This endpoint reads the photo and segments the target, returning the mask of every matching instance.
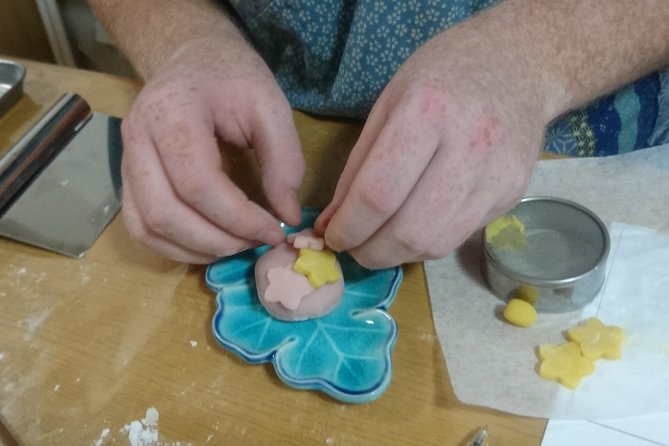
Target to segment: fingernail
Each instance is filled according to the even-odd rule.
[[[327,247],[333,251],[338,252],[342,252],[341,245],[339,244],[334,240],[332,240],[332,237],[328,237],[328,233],[325,233],[324,236],[325,243]]]
[[[266,230],[259,233],[258,240],[266,244],[275,245],[280,243],[284,240],[285,236],[282,231],[270,230]]]
[[[324,216],[322,213],[317,219],[315,223],[314,228],[315,231],[318,235],[323,236],[326,230],[331,217],[329,216]]]
[[[300,224],[302,216],[301,215],[301,208],[299,204],[298,198],[296,193],[293,193],[291,197],[290,204],[291,202],[289,213],[290,219],[289,223],[294,226]]]

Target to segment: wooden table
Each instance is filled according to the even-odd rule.
[[[210,330],[215,298],[203,282],[204,267],[183,265],[164,260],[129,239],[121,218],[116,218],[85,257],[77,261],[8,240],[0,240],[0,440],[8,445],[83,445],[130,444],[129,434],[152,406],[159,411],[159,445],[211,444],[222,445],[462,445],[481,425],[489,425],[491,446],[539,446],[546,420],[524,418],[459,403],[454,395],[432,320],[424,270],[421,264],[405,265],[405,278],[390,312],[399,325],[400,334],[393,356],[394,373],[389,389],[377,402],[361,405],[345,405],[317,392],[293,390],[279,381],[270,365],[249,366],[217,345]],[[76,92],[85,98],[94,110],[123,118],[141,87],[135,81],[89,72],[23,61],[28,71],[23,100],[0,120],[0,147],[5,148],[18,138],[39,114],[65,92]],[[357,123],[319,119],[295,112],[295,117],[309,167],[302,196],[304,204],[324,205],[333,192],[337,174],[361,128]],[[322,177],[327,170],[336,172],[330,177]]]

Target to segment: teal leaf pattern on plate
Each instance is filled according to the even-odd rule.
[[[342,303],[332,312],[320,318],[296,322],[286,322],[273,318],[262,306],[256,294],[254,275],[255,260],[269,248],[264,246],[216,261],[206,271],[206,283],[216,294],[217,309],[212,324],[215,339],[224,347],[251,364],[271,362],[281,380],[293,388],[319,390],[343,402],[364,403],[377,399],[388,387],[392,373],[391,355],[398,335],[397,325],[387,311],[394,299],[402,279],[401,267],[378,270],[369,270],[361,266],[348,254],[337,254],[346,281]],[[287,234],[312,225],[318,213],[316,209],[303,209],[303,224],[294,228],[286,228]]]

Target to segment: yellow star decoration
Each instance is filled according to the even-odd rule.
[[[306,276],[313,287],[318,288],[328,283],[333,283],[338,281],[342,275],[336,265],[336,258],[334,253],[327,249],[319,250],[315,250],[307,248],[300,249],[298,258],[293,265],[293,269],[297,272]]]
[[[601,358],[612,359],[620,359],[622,344],[625,338],[624,330],[615,326],[608,326],[603,323],[597,318],[590,318],[580,325],[572,328],[567,331],[567,338],[571,341],[579,343],[582,355],[589,359],[594,360]]]
[[[581,378],[590,374],[594,371],[595,367],[593,361],[581,355],[581,351],[579,345],[574,342],[566,342],[565,344],[559,345],[544,344],[539,346],[539,356],[541,360],[539,371],[540,376],[545,379],[557,381],[569,388],[574,389],[579,385]]]
[[[519,249],[526,245],[525,230],[524,224],[514,215],[502,215],[487,224],[484,231],[487,243],[497,248]]]
[[[567,330],[567,337],[570,341],[560,346],[546,344],[539,347],[539,356],[541,361],[539,371],[540,376],[546,379],[557,381],[570,388],[575,389],[578,385],[582,377],[588,375],[594,371],[594,361],[601,358],[616,359],[621,358],[621,349],[625,336],[624,330],[618,327],[605,325],[598,318],[590,318],[581,324]]]

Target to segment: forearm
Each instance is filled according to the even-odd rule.
[[[500,54],[508,58],[505,66],[528,90],[515,93],[533,95],[543,101],[546,118],[551,119],[564,112],[583,104],[655,70],[669,64],[669,0],[506,0],[499,5],[463,24],[457,31],[492,47],[488,50],[491,58],[499,58]]]
[[[163,63],[188,42],[200,41],[204,44],[212,39],[218,39],[227,43],[232,47],[247,47],[244,39],[229,18],[210,0],[88,0],[96,15],[110,33],[140,75],[145,79],[150,79]]]

